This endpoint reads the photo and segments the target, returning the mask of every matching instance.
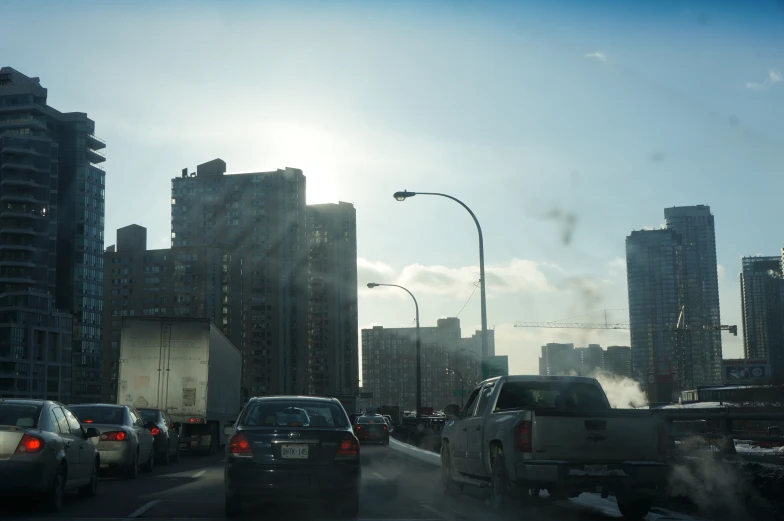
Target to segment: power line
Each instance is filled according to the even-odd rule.
[[[460,315],[470,301],[479,286],[479,282],[473,283],[474,285],[474,289],[464,304],[459,312],[457,313],[456,318]]]

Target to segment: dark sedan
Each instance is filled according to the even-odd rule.
[[[360,445],[352,430],[347,414],[338,400],[330,398],[288,396],[252,398],[241,413],[235,427],[226,427],[226,434],[231,436],[226,449],[225,482],[225,512],[228,517],[240,515],[243,502],[254,500],[300,503],[321,500],[345,517],[356,517],[359,506],[360,469]]]
[[[0,493],[5,499],[29,494],[49,510],[56,511],[61,508],[65,491],[78,489],[82,496],[90,497],[96,495],[98,480],[99,456],[92,441],[101,434],[94,428],[82,425],[67,407],[51,401],[0,398]]]
[[[354,428],[356,436],[360,442],[377,442],[383,445],[388,445],[390,436],[389,427],[383,416],[379,415],[365,415],[357,418]]]
[[[170,416],[164,411],[157,409],[145,408],[137,409],[143,421],[149,428],[154,438],[154,449],[156,460],[163,464],[167,464],[171,461],[177,462],[180,458],[180,449],[179,445],[180,441],[179,429],[180,425],[172,420]]]

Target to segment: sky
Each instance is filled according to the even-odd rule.
[[[114,243],[116,229],[133,223],[148,227],[148,248],[170,246],[170,180],[182,171],[220,156],[232,173],[300,167],[307,177],[307,203],[350,201],[357,208],[360,327],[414,325],[414,309],[407,294],[387,288],[366,289],[367,282],[402,283],[418,297],[423,327],[459,313],[465,337],[480,326],[477,233],[469,215],[452,200],[423,196],[396,203],[391,194],[399,190],[442,192],[460,198],[473,209],[483,227],[487,269],[488,323],[495,330],[497,354],[508,355],[511,373],[537,373],[541,345],[551,342],[629,346],[628,331],[514,328],[515,321],[603,322],[628,322],[624,239],[632,230],[662,226],[664,207],[707,203],[715,216],[722,324],[741,324],[738,275],[741,255],[779,255],[783,243],[780,199],[784,185],[784,2],[759,0],[750,4],[679,1],[426,2],[294,1],[52,2],[4,0],[0,62],[41,80],[57,110],[86,112],[96,123],[96,134],[106,141],[106,246]],[[724,358],[742,356],[742,338],[723,333]]]

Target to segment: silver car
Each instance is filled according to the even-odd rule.
[[[0,399],[0,495],[13,497],[30,493],[40,495],[47,509],[57,512],[62,506],[64,493],[68,490],[78,489],[82,496],[90,497],[96,495],[100,457],[91,441],[98,438],[100,432],[91,427],[84,428],[68,408],[56,402],[40,400]]]
[[[97,429],[100,434],[96,446],[100,456],[100,469],[120,470],[128,479],[136,479],[140,465],[144,471],[151,472],[154,467],[155,460],[154,449],[154,438],[149,428],[145,426],[141,417],[134,409],[124,405],[102,404],[81,404],[69,406],[71,410],[81,422]]]

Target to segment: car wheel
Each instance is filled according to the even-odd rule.
[[[133,460],[131,464],[126,471],[126,479],[136,479],[138,475],[139,467],[139,454],[137,450],[134,454]]]
[[[65,491],[66,477],[66,469],[64,464],[59,465],[46,499],[46,510],[53,512],[59,512],[62,508]]]
[[[502,451],[498,450],[492,463],[491,482],[491,505],[493,510],[499,513],[505,512],[509,509],[511,502],[511,495],[510,484],[507,475],[504,455]]]
[[[88,484],[79,489],[79,494],[83,497],[94,497],[97,495],[98,481],[99,467],[99,463],[96,461],[91,472],[90,480]]]
[[[454,474],[452,467],[448,443],[441,446],[441,453],[442,485],[444,494],[449,495],[456,495],[460,494],[462,490],[459,484],[455,483],[453,479]]]
[[[617,502],[619,510],[623,516],[623,518],[632,521],[642,520],[648,513],[652,505],[651,500],[645,499],[622,500],[618,499]]]
[[[143,466],[144,473],[145,472],[151,472],[154,470],[155,462],[155,455],[153,447],[152,449],[151,447],[149,455],[148,460]]]
[[[242,509],[242,504],[240,498],[233,498],[226,495],[225,500],[224,508],[226,517],[237,517],[241,515]]]
[[[350,498],[344,501],[341,507],[341,517],[346,518],[354,518],[358,516],[359,510],[359,494],[357,493]]]

